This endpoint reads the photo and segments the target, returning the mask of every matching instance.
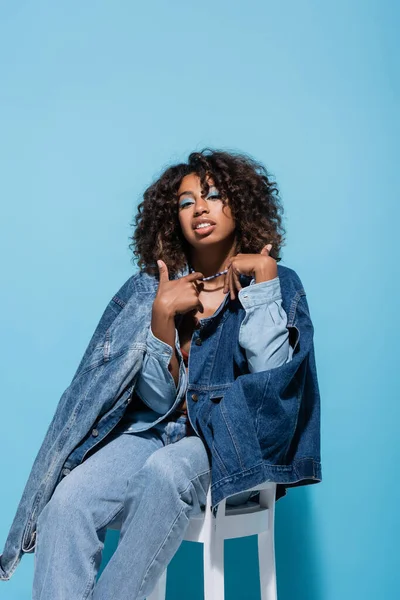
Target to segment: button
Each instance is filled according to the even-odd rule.
[[[194,392],[191,396],[192,400],[196,402],[198,401],[198,395],[195,393]]]
[[[93,437],[97,437],[99,433],[97,429],[93,429],[92,431],[92,435]]]
[[[68,475],[69,474],[71,470],[69,468],[65,468],[62,470],[62,474],[64,475]]]
[[[243,294],[243,297],[246,298],[248,297],[248,294]]]
[[[195,341],[195,343],[197,346],[201,346],[202,345],[202,341],[201,338],[197,338]]]

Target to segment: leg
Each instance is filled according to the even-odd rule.
[[[133,474],[141,469],[149,456],[164,445],[160,436],[151,430],[137,434],[113,433],[101,442],[97,450],[59,482],[51,498],[38,517],[33,588],[33,600],[84,600],[91,597],[98,569],[100,565],[107,525],[120,515],[128,484]]]
[[[99,579],[94,590],[93,600],[142,600],[150,594],[159,578],[178,549],[182,541],[190,516],[197,514],[205,507],[207,493],[210,482],[210,465],[206,449],[201,439],[196,436],[186,436],[177,441],[169,444],[153,453],[147,460],[143,468],[132,476],[126,496],[119,542],[118,546]]]

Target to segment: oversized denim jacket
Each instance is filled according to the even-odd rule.
[[[237,342],[245,311],[238,298],[230,300],[229,295],[207,322],[193,333],[190,352],[186,398],[189,419],[194,430],[203,439],[211,460],[211,508],[214,514],[221,500],[267,481],[277,482],[277,499],[284,495],[287,487],[316,483],[322,480],[320,450],[320,399],[314,351],[313,328],[305,291],[295,270],[277,263],[283,307],[288,317],[287,325],[293,353],[291,361],[271,369],[250,373],[245,355]],[[61,478],[82,462],[87,454],[119,423],[128,405],[138,399],[135,388],[146,348],[146,338],[151,318],[152,305],[158,286],[157,278],[142,271],[131,276],[109,302],[95,330],[71,382],[62,395],[32,467],[0,558],[0,579],[9,580],[23,555],[34,551],[37,519]],[[157,422],[171,414],[182,400],[178,393],[174,405],[163,415],[159,415]],[[249,285],[249,278],[240,276],[242,287]],[[176,349],[182,362],[178,337],[176,337]],[[177,276],[187,275],[187,266]]]

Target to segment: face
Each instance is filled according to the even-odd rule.
[[[201,197],[201,191],[200,178],[195,173],[184,176],[178,190],[178,217],[183,234],[186,240],[194,247],[198,248],[212,244],[230,238],[234,239],[235,224],[229,205],[224,206],[220,192],[214,185],[211,177],[207,178],[207,183],[211,186],[206,197]],[[206,220],[209,219],[213,224],[209,227],[203,227],[199,229],[194,229],[195,221],[198,219]]]

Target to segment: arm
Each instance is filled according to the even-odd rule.
[[[171,350],[175,347],[177,333],[175,326],[174,314],[169,312],[155,300],[153,303],[151,325],[150,330],[154,335],[150,335],[149,339],[155,349],[155,344],[156,340],[153,338],[158,338],[159,342],[164,342],[165,345],[169,345],[170,353],[170,358],[168,366],[176,386],[178,385],[179,375],[179,364],[176,352]],[[163,346],[159,345],[157,349],[161,350]]]
[[[146,346],[146,350],[140,374],[137,381],[135,389],[142,401],[152,409],[161,414],[170,409],[185,382],[185,371],[183,363],[179,364],[177,358],[178,372],[178,389],[168,366],[173,354],[176,356],[171,345],[160,339],[155,336],[150,325],[148,331]],[[178,334],[174,327],[174,344],[176,344]]]

